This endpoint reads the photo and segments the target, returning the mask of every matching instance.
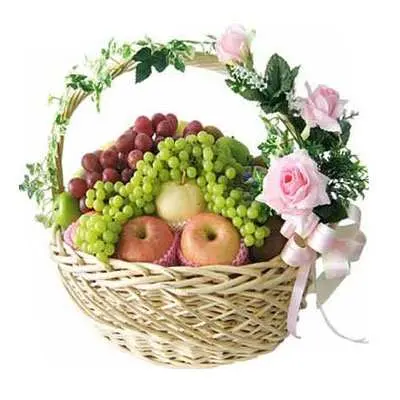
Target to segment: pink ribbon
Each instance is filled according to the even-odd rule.
[[[328,299],[330,295],[350,272],[350,263],[359,260],[361,254],[366,242],[366,237],[360,230],[361,210],[352,203],[348,209],[348,218],[335,225],[327,225],[320,222],[318,216],[312,213],[305,216],[295,216],[283,215],[285,222],[281,229],[282,235],[289,239],[281,255],[284,262],[293,267],[298,267],[299,271],[296,279],[288,311],[287,324],[288,333],[298,338],[296,330],[298,314],[309,277],[310,273],[315,267],[316,259],[321,256],[324,271],[316,281],[321,289],[316,288],[317,296],[317,305],[326,320],[326,316],[322,308],[323,303]],[[365,340],[350,339],[331,329],[340,336],[356,342],[365,342]],[[328,326],[332,325],[327,320]]]

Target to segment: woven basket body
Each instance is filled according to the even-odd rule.
[[[147,359],[177,367],[210,367],[248,359],[275,349],[287,336],[286,321],[288,307],[298,269],[286,266],[279,256],[267,262],[237,267],[228,266],[190,267],[163,267],[152,264],[136,264],[115,260],[111,261],[112,270],[102,265],[92,256],[75,251],[63,242],[58,234],[51,246],[52,257],[57,264],[65,287],[78,306],[94,321],[105,337],[122,348]]]
[[[114,259],[106,266],[90,255],[75,251],[62,241],[60,231],[55,231],[51,245],[52,258],[57,264],[65,287],[76,304],[94,321],[105,337],[122,348],[149,360],[177,367],[210,367],[248,359],[274,350],[287,336],[287,313],[298,269],[287,266],[278,256],[267,262],[243,266],[167,267],[151,264],[129,263]],[[225,69],[214,56],[198,54],[186,64],[222,73]],[[80,90],[73,90],[65,109],[65,117],[70,117],[78,106],[88,96]],[[64,137],[61,137],[58,147],[58,175],[61,188],[63,186],[62,161]],[[120,65],[111,72],[113,79],[134,68],[133,64]]]

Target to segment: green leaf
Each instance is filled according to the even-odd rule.
[[[182,72],[184,72],[186,67],[184,61],[179,57],[177,57],[174,62],[174,67],[178,70]]]
[[[150,62],[152,53],[150,48],[148,47],[144,47],[141,49],[134,55],[133,60],[140,62]]]
[[[341,132],[342,130],[340,137],[342,141],[342,142],[345,146],[347,144],[350,137],[350,131],[352,126],[350,122],[346,119],[343,119],[339,121],[339,124],[341,128]]]
[[[165,70],[168,65],[167,55],[167,51],[164,49],[160,50],[153,53],[152,58],[152,64],[158,72],[161,72]]]
[[[253,101],[262,101],[263,97],[263,93],[256,89],[245,89],[239,92],[241,96],[248,100]]]
[[[122,49],[122,57],[126,60],[132,57],[132,52],[133,54],[132,47],[128,44],[123,44]]]
[[[151,74],[151,64],[146,62],[140,62],[136,67],[136,83],[140,83],[141,82],[148,78]]]
[[[331,204],[327,205],[319,206],[314,209],[315,214],[320,217],[323,223],[334,223],[338,222],[347,217],[347,213],[346,209],[343,204],[337,201],[333,200],[332,199]]]
[[[268,87],[267,91],[272,95],[280,93],[282,87],[282,83],[290,76],[290,68],[288,64],[282,57],[277,54],[271,55],[271,57],[267,65],[265,73],[265,77],[267,80]]]

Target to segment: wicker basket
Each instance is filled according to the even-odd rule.
[[[180,266],[167,268],[152,264],[132,263],[112,259],[109,266],[101,263],[95,257],[74,250],[63,241],[60,231],[55,231],[51,245],[52,258],[57,263],[63,283],[73,300],[95,323],[105,337],[122,348],[149,360],[177,367],[210,367],[248,359],[273,350],[287,337],[287,312],[298,269],[288,266],[278,257],[266,262],[237,267],[231,266],[210,266],[197,268]],[[188,65],[224,73],[225,69],[214,56],[198,53]],[[69,117],[86,96],[79,89],[71,92],[64,116]],[[112,73],[113,78],[133,69],[133,64],[127,63],[118,66]],[[58,173],[62,182],[62,161],[63,137],[58,144]]]

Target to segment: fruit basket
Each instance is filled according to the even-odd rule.
[[[274,350],[290,334],[295,335],[299,310],[306,305],[305,296],[311,290],[317,293],[317,305],[322,311],[322,305],[349,272],[350,262],[358,260],[365,242],[360,226],[361,212],[351,201],[362,195],[367,186],[366,169],[347,147],[354,112],[347,113],[337,91],[321,85],[305,98],[297,97],[293,88],[299,67],[291,69],[285,60],[276,54],[270,58],[264,76],[256,72],[251,51],[251,33],[239,26],[232,26],[218,39],[209,35],[206,41],[173,40],[163,45],[149,39],[121,44],[111,41],[97,60],[88,61],[83,70],[76,68],[66,77],[66,91],[62,96],[51,98],[58,106],[49,142],[49,150],[43,162],[28,165],[28,173],[19,188],[37,201],[42,211],[36,219],[52,229],[51,255],[58,267],[63,284],[78,307],[97,325],[103,336],[123,349],[150,360],[176,367],[210,367],[248,359]],[[213,126],[205,126],[197,120],[187,123],[170,114],[156,113],[152,119],[142,116],[115,142],[82,158],[82,168],[65,188],[62,164],[64,142],[69,122],[75,110],[87,98],[91,98],[99,110],[101,94],[120,74],[135,73],[137,83],[147,79],[154,71],[161,72],[170,65],[183,72],[188,66],[224,73],[226,82],[232,91],[257,104],[266,128],[266,140],[259,145],[260,155],[252,157],[245,145]],[[316,279],[316,259],[322,259],[325,271]]]

